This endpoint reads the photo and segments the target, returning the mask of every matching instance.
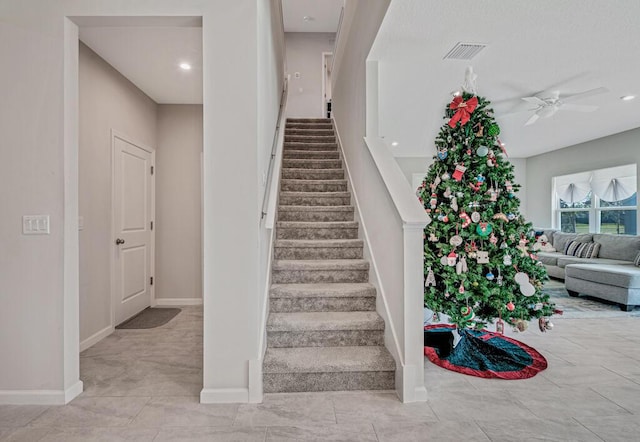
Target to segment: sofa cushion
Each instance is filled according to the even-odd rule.
[[[546,265],[556,266],[557,264],[558,257],[560,257],[565,256],[561,253],[557,252],[536,252],[539,261]]]
[[[639,251],[635,258],[633,262],[636,267],[640,267],[640,251]]]
[[[640,250],[640,237],[636,236],[624,235],[602,234],[594,234],[593,237],[594,241],[601,244],[600,249],[599,256],[603,258],[618,259],[628,261],[633,261],[635,257]]]
[[[552,244],[555,249],[561,251],[565,250],[566,242],[572,241],[585,242],[589,242],[593,240],[593,234],[582,234],[559,232],[557,231],[553,233],[553,237]]]
[[[564,268],[569,265],[574,264],[587,264],[610,265],[627,265],[631,264],[627,261],[606,259],[600,258],[583,258],[571,256],[564,255],[560,255],[557,260],[557,267]]]
[[[591,264],[574,264],[570,265],[565,268],[566,276],[568,277],[625,288],[640,288],[640,269],[629,263],[625,265]]]

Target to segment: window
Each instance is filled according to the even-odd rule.
[[[633,235],[637,234],[637,188],[636,165],[629,165],[562,176],[554,178],[554,203],[556,225],[562,232],[583,233],[605,233]]]

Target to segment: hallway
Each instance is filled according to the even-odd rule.
[[[182,312],[166,325],[152,330],[120,330],[81,354],[81,375],[86,391],[66,406],[0,405],[0,441],[210,441],[280,441],[284,440],[383,441],[462,440],[487,441],[530,440],[536,438],[559,440],[601,441],[634,440],[639,433],[640,395],[640,322],[638,318],[578,319],[554,319],[555,329],[543,335],[532,325],[527,332],[511,335],[537,348],[548,359],[549,368],[534,378],[517,381],[488,380],[461,375],[426,363],[425,376],[429,397],[428,403],[400,404],[394,392],[352,392],[268,394],[262,404],[230,404],[200,405],[198,397],[202,383],[202,307],[184,307]]]

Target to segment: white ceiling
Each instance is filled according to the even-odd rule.
[[[282,0],[284,27],[285,32],[336,32],[338,27],[341,10],[345,0]],[[304,17],[309,17],[308,21],[304,21]]]
[[[88,17],[73,20],[79,25],[80,40],[88,46],[157,103],[162,104],[202,104],[202,31],[200,18],[178,17],[138,17]],[[193,67],[188,71],[181,69],[179,65],[186,62]]]
[[[477,75],[477,92],[494,103],[498,122],[510,156],[524,158],[640,126],[640,0],[626,0],[613,3],[596,0],[512,0],[508,1],[478,0],[471,2],[445,2],[438,0],[393,0],[369,56],[380,62],[381,102],[381,127],[387,140],[400,142],[393,150],[396,156],[431,156],[435,153],[433,142],[443,122],[444,109],[451,99],[450,92],[460,88],[466,67],[472,65]],[[590,97],[574,103],[599,105],[599,109],[591,113],[560,111],[550,119],[541,119],[532,126],[523,127],[530,113],[501,116],[521,98],[553,87],[565,95],[600,87],[609,88],[608,93]],[[486,43],[490,45],[470,61],[443,60],[444,55],[458,42]],[[638,95],[637,100],[622,102],[619,97],[629,94]]]

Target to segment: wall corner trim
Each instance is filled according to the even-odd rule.
[[[203,298],[155,298],[155,306],[195,306],[203,304]]]
[[[115,327],[109,324],[108,326],[97,332],[91,336],[81,342],[80,343],[80,352],[84,351],[94,345],[114,332]]]
[[[225,403],[249,403],[249,388],[203,388],[200,394],[200,403],[206,404]]]

